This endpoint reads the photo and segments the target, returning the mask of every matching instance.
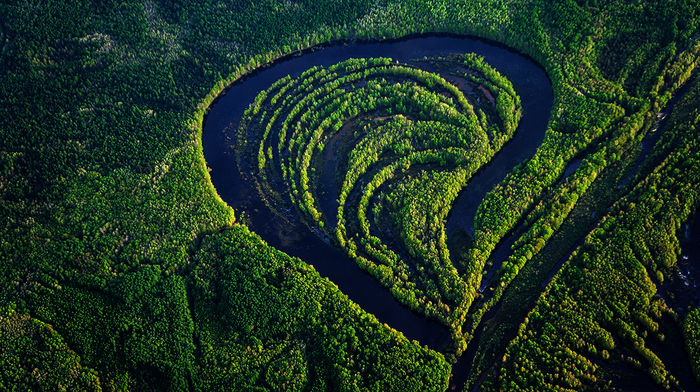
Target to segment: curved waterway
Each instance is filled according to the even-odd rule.
[[[266,206],[254,185],[241,177],[231,146],[241,115],[259,92],[286,75],[297,75],[314,66],[328,66],[350,58],[373,57],[390,57],[401,62],[424,57],[442,56],[455,53],[476,53],[509,79],[520,96],[523,112],[519,127],[511,141],[504,146],[489,163],[476,173],[457,199],[447,222],[448,236],[458,231],[471,235],[476,209],[486,193],[498,183],[519,163],[532,156],[543,140],[553,101],[551,84],[544,71],[529,58],[496,44],[473,38],[446,36],[429,36],[394,41],[355,43],[341,43],[313,48],[301,54],[284,58],[241,78],[226,89],[211,105],[203,125],[203,146],[205,159],[211,170],[211,179],[220,196],[249,224],[250,228],[271,245],[314,266],[319,273],[333,282],[351,299],[382,322],[403,333],[406,337],[438,350],[443,350],[450,340],[447,328],[414,312],[399,303],[376,279],[363,271],[340,249],[326,242],[301,223],[290,224],[279,218]]]

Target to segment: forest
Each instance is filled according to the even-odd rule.
[[[700,386],[700,297],[681,273],[683,227],[698,218],[700,179],[700,19],[698,1],[496,0],[461,1],[425,0],[172,1],[168,0],[45,2],[0,3],[0,390],[17,391],[448,391],[697,390]],[[306,227],[341,250],[409,310],[442,324],[451,338],[446,347],[430,347],[401,333],[405,326],[382,323],[307,262],[274,248],[247,225],[246,212],[232,209],[215,190],[203,149],[203,125],[209,109],[229,86],[273,62],[336,43],[379,42],[432,35],[476,37],[520,53],[543,67],[555,97],[543,142],[480,200],[470,236],[453,248],[445,223],[459,194],[517,133],[523,116],[520,92],[500,69],[472,52],[398,62],[387,57],[355,58],[282,77],[256,95],[235,129],[231,147],[243,175],[258,185],[260,198],[283,220],[298,216]]]

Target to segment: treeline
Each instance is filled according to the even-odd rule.
[[[566,108],[579,108],[568,113],[583,113],[580,119],[555,115],[551,127],[558,132],[549,132],[537,154],[510,175],[489,194],[480,205],[475,222],[474,247],[468,251],[470,263],[467,273],[479,284],[483,266],[498,242],[521,218],[517,214],[527,212],[525,218],[527,230],[515,244],[508,260],[495,260],[503,263],[497,279],[489,285],[493,290],[486,300],[470,311],[466,333],[476,330],[484,314],[496,304],[525,263],[544,248],[548,240],[561,224],[582,195],[603,170],[622,159],[643,137],[655,127],[656,115],[683,83],[687,81],[696,67],[700,46],[697,41],[691,41],[682,51],[674,52],[659,69],[660,75],[652,90],[642,100],[618,86],[614,97],[589,90],[591,86],[563,86],[558,104]],[[586,148],[591,151],[576,172],[562,184],[555,184],[565,167],[564,162]],[[552,135],[563,136],[571,130],[586,130],[566,138]],[[550,194],[554,200],[537,200],[544,194]],[[585,147],[595,139],[596,147]],[[620,117],[627,110],[630,114]],[[600,83],[591,85],[599,88]]]

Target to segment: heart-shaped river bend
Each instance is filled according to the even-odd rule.
[[[496,45],[469,38],[427,37],[396,42],[335,45],[276,63],[233,84],[211,107],[203,128],[205,156],[217,191],[257,233],[272,245],[311,263],[362,307],[407,336],[437,349],[449,342],[449,332],[458,331],[480,283],[481,274],[476,275],[469,259],[455,250],[454,242],[468,247],[478,203],[514,166],[531,156],[542,141],[552,102],[551,86],[544,72],[527,58]]]

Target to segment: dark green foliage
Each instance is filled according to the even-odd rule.
[[[696,380],[700,383],[700,309],[695,309],[688,314],[683,322],[683,331],[686,347],[691,367],[695,375]]]
[[[633,95],[643,96],[652,89],[658,75],[666,64],[672,60],[673,52],[678,49],[674,45],[666,46],[668,42],[682,42],[690,38],[691,30],[687,28],[698,16],[697,2],[689,1],[675,1],[671,7],[666,1],[634,2],[627,7],[611,7],[613,24],[607,26],[607,30],[600,38],[602,44],[596,47],[595,59],[603,77],[611,81],[619,82]]]
[[[184,282],[181,276],[164,274],[159,266],[145,266],[135,272],[126,274],[112,281],[106,292],[88,290],[78,287],[57,286],[43,289],[44,293],[32,306],[40,319],[49,319],[61,326],[59,330],[67,336],[69,345],[80,352],[83,359],[97,368],[103,375],[104,383],[115,383],[117,389],[130,389],[183,391],[189,389],[188,380],[194,359],[194,345],[192,341],[193,325],[189,311]]]
[[[197,339],[201,341],[203,359],[194,375],[197,388],[203,390],[240,390],[259,386],[280,390],[284,384],[293,390],[360,390],[383,391],[388,390],[441,391],[445,389],[450,367],[441,355],[410,343],[398,332],[382,328],[376,318],[364,312],[328,281],[320,278],[313,268],[268,246],[243,226],[237,225],[224,233],[206,238],[194,260],[196,264],[192,277]],[[216,362],[226,356],[240,359],[228,364]],[[252,351],[258,359],[245,359]]]
[[[10,308],[1,309],[0,320],[0,367],[3,371],[0,375],[0,389],[7,391],[100,391],[100,383],[95,370],[81,366],[79,356],[68,347],[60,335],[49,325],[28,316],[20,315]]]

